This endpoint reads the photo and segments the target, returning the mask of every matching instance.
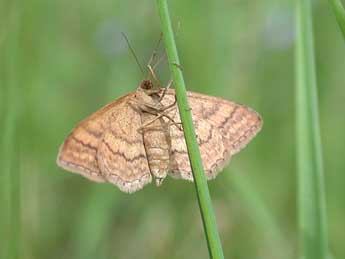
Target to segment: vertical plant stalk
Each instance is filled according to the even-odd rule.
[[[251,219],[261,232],[261,236],[265,239],[270,240],[270,254],[273,258],[275,257],[281,259],[290,259],[294,257],[294,256],[290,248],[290,243],[284,236],[281,230],[277,221],[270,211],[269,207],[265,203],[263,199],[258,195],[258,191],[254,187],[247,178],[246,174],[235,173],[233,169],[231,174],[225,174],[231,187],[223,190],[226,197],[231,197],[229,192],[235,191],[238,195],[239,201],[243,207],[247,210],[247,214],[250,215]]]
[[[158,7],[163,35],[163,39],[165,44],[169,65],[174,83],[176,91],[177,102],[182,123],[190,161],[193,173],[195,186],[202,218],[208,246],[210,257],[215,259],[224,258],[220,238],[217,229],[215,217],[203,167],[199,149],[196,138],[195,131],[186,92],[186,89],[182,72],[178,56],[169,13],[167,2],[166,0],[157,0]]]
[[[313,36],[312,17],[312,9],[310,0],[297,0],[296,11],[297,36],[296,47],[296,131],[298,189],[298,220],[301,255],[306,259],[326,259],[328,251],[328,246],[326,218],[325,198],[322,153],[320,136],[316,79]]]
[[[4,115],[1,140],[0,161],[2,168],[1,177],[0,181],[5,194],[4,204],[1,204],[1,209],[3,216],[5,230],[1,233],[3,242],[2,246],[4,251],[1,251],[0,256],[4,254],[4,258],[15,259],[20,258],[20,242],[21,238],[20,233],[21,229],[20,214],[20,174],[19,169],[20,165],[18,148],[19,142],[16,134],[18,117],[18,107],[20,95],[18,92],[18,82],[20,77],[19,38],[21,21],[18,7],[19,5],[17,1],[13,1],[9,7],[5,20],[7,26],[12,29],[5,32],[3,41],[2,41],[4,52],[1,56],[1,74],[3,74],[1,91],[3,92],[5,97],[3,106],[4,110]]]
[[[332,7],[334,13],[337,21],[341,30],[343,36],[345,41],[345,10],[340,0],[330,0],[330,3]]]

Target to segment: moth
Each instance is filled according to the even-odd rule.
[[[123,192],[132,193],[141,189],[153,180],[159,187],[167,176],[193,181],[193,176],[176,101],[175,93],[173,89],[154,87],[152,80],[142,80],[136,91],[127,94],[108,104],[79,123],[72,131],[60,147],[57,159],[57,164],[67,170],[81,175],[95,182],[108,182],[114,184]],[[187,92],[188,98],[204,168],[207,179],[213,179],[227,164],[233,155],[245,147],[260,130],[262,126],[262,120],[260,115],[249,107],[219,98],[193,92]]]

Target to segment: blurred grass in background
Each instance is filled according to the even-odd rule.
[[[146,62],[160,34],[158,14],[154,1],[80,1],[6,0],[0,6],[0,110],[2,171],[0,177],[0,258],[16,258],[15,248],[8,246],[10,238],[20,248],[18,258],[207,258],[208,254],[193,185],[187,182],[168,179],[160,188],[150,185],[134,195],[123,194],[114,186],[90,182],[79,176],[60,170],[55,163],[58,147],[75,124],[100,107],[127,92],[135,90],[142,77],[120,33],[126,32],[142,63]],[[187,1],[169,1],[175,28],[179,27],[177,41],[187,87],[191,90],[230,99],[253,107],[263,116],[265,124],[262,131],[247,148],[234,158],[228,168],[209,184],[226,258],[297,258],[295,137],[293,44],[295,40],[294,7],[291,1],[266,1],[257,2],[247,1],[203,1],[196,5]],[[341,34],[327,1],[314,1],[314,29],[321,129],[324,155],[330,248],[334,258],[345,258],[343,243],[345,239],[344,202],[345,162],[342,155],[345,151],[343,137],[345,128],[344,105],[345,90],[344,85],[345,48]],[[164,83],[170,78],[167,66],[162,64],[157,72]]]

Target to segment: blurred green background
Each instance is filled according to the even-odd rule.
[[[155,1],[88,1],[2,0],[0,8],[0,101],[1,146],[0,201],[0,258],[22,258],[26,259],[61,258],[209,258],[193,184],[168,178],[159,189],[152,184],[132,195],[122,193],[114,186],[107,184],[97,184],[58,168],[55,162],[59,146],[76,123],[105,104],[130,91],[134,91],[142,78],[141,74],[121,34],[126,32],[142,64],[146,63],[160,35],[160,26]],[[233,1],[169,1],[170,8],[177,37],[177,43],[187,86],[191,90],[221,97],[246,104],[259,112],[264,117],[264,128],[248,147],[233,159],[229,166],[209,185],[226,258],[297,258],[295,138],[294,93],[294,48],[295,34],[294,7],[291,1]],[[344,103],[345,97],[345,45],[327,1],[314,1],[314,24],[321,127],[324,156],[330,247],[333,258],[345,258],[344,242],[345,238],[345,187],[344,133],[345,129]],[[162,64],[157,71],[161,81],[165,82],[170,78],[167,64]]]

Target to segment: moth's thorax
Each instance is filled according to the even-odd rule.
[[[154,87],[152,81],[148,80],[143,80],[133,96],[133,98],[138,108],[142,110],[143,111],[147,111],[147,110],[152,108],[153,107],[157,107],[157,109],[161,108],[160,98],[160,94],[162,91],[160,88]]]

